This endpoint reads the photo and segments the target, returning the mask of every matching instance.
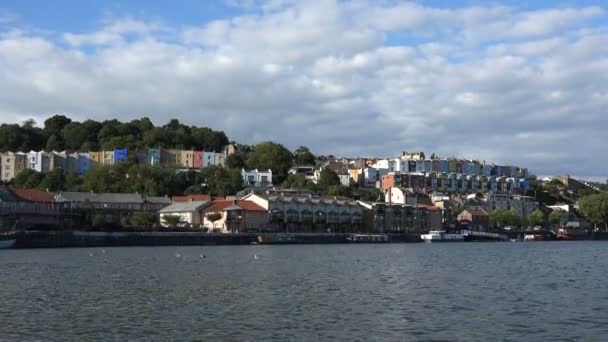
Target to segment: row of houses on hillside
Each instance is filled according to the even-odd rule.
[[[136,150],[118,149],[103,151],[76,152],[72,153],[54,151],[6,152],[0,153],[0,167],[2,171],[0,177],[1,181],[9,181],[22,171],[28,169],[44,173],[58,169],[82,175],[95,167],[106,165],[113,165],[131,158],[142,164],[146,164],[154,166],[164,165],[187,169],[201,169],[214,165],[223,166],[227,157],[234,152],[234,148],[226,148],[221,152],[157,148],[145,148]]]
[[[400,174],[391,172],[381,177],[380,188],[386,191],[394,187],[409,189],[416,192],[431,193],[445,193],[450,194],[454,193],[467,194],[481,193],[524,194],[531,189],[532,183],[530,180],[522,178],[485,176],[438,173],[408,174]]]

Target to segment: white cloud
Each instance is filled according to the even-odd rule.
[[[170,27],[162,23],[128,19],[105,20],[97,32],[62,32],[66,45],[39,34],[11,28],[0,35],[0,119],[6,121],[64,113],[80,118],[114,118],[127,119],[147,115],[160,124],[174,116],[190,124],[205,125],[226,131],[231,137],[248,144],[273,138],[293,147],[308,145],[316,152],[355,155],[392,155],[404,150],[421,149],[446,155],[474,157],[489,161],[524,164],[540,174],[567,173],[598,177],[608,175],[604,133],[608,126],[608,59],[608,28],[592,21],[606,14],[603,8],[552,8],[535,11],[523,11],[503,6],[452,8],[432,8],[418,3],[359,1],[322,1],[235,1],[247,12],[240,16],[187,27]]]

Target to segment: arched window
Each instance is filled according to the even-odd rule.
[[[351,216],[350,212],[344,211],[340,213],[340,223],[351,223]]]
[[[308,210],[304,210],[301,214],[301,218],[303,223],[312,223],[313,221],[313,216],[312,212]]]
[[[316,211],[314,215],[314,222],[317,223],[322,223],[320,224],[326,223],[326,215],[324,211]]]
[[[328,214],[328,218],[327,222],[331,224],[332,223],[338,223],[339,219],[339,217],[338,213],[334,211],[330,211]]]
[[[289,209],[287,212],[287,222],[290,223],[297,223],[299,219],[299,214],[297,210],[293,209]]]

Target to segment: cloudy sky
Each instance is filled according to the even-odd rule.
[[[77,119],[127,119],[148,116],[160,125],[175,117],[186,123],[224,130],[231,138],[246,144],[275,139],[291,148],[306,144],[316,153],[347,155],[396,155],[405,150],[523,165],[540,175],[563,173],[605,180],[608,176],[608,6],[602,1],[497,1],[461,1],[283,0],[151,1],[5,0],[0,3],[0,122],[15,122],[62,113]]]

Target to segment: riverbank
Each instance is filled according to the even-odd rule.
[[[293,233],[276,233],[272,234],[248,233],[225,234],[198,232],[113,232],[91,231],[20,231],[15,234],[16,241],[13,248],[45,248],[112,247],[141,246],[189,246],[222,245],[280,244],[348,244],[353,242],[348,239],[351,234]],[[408,233],[406,234],[389,234],[386,242],[395,243],[417,243],[422,242],[418,233]],[[596,232],[583,240],[608,240],[608,232]],[[477,237],[467,241],[490,241]]]
[[[188,246],[211,245],[236,245],[265,244],[338,244],[353,243],[347,239],[352,234],[314,234],[310,233],[270,234],[249,233],[221,234],[198,232],[107,232],[85,231],[23,231],[17,233],[15,248],[58,248],[81,247],[108,247],[131,246]],[[419,234],[390,235],[390,242],[421,242]]]

